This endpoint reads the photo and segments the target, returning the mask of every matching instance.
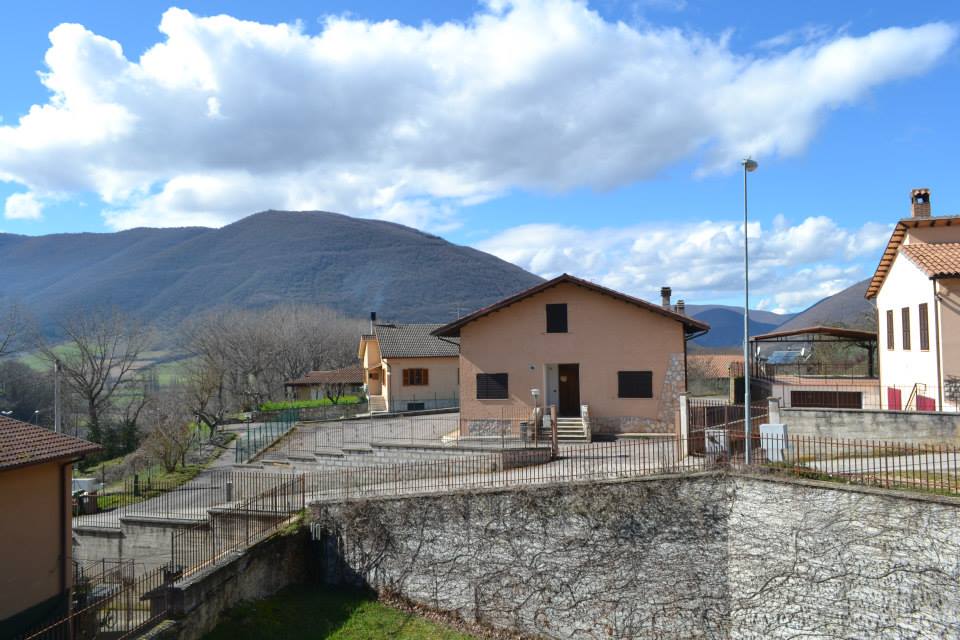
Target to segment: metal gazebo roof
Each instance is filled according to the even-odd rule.
[[[877,342],[877,332],[845,328],[822,326],[812,326],[793,330],[778,331],[752,336],[750,342]]]

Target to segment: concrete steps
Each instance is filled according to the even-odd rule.
[[[589,443],[589,438],[587,437],[586,428],[582,419],[578,417],[561,417],[557,419],[557,432],[558,442]],[[543,440],[549,442],[551,435],[549,428],[540,428],[539,437]]]
[[[382,413],[387,411],[386,399],[382,396],[372,395],[368,397],[368,411],[371,413]]]

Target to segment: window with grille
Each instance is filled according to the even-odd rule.
[[[892,310],[887,310],[886,315],[887,349],[892,351],[895,347],[895,340],[894,315]]]
[[[929,350],[929,328],[928,307],[927,302],[919,305],[918,319],[919,325],[919,329],[920,349],[925,351]]]
[[[477,393],[477,399],[508,399],[508,373],[501,373],[491,374],[481,373],[476,375]]]
[[[546,304],[546,331],[549,333],[564,333],[568,332],[567,303],[560,303],[558,304]]]
[[[410,369],[403,369],[402,376],[404,386],[423,386],[429,384],[429,376],[428,369],[420,368],[412,368]]]
[[[909,307],[904,307],[902,310],[902,346],[905,351],[911,349],[910,320]]]
[[[652,371],[620,371],[618,374],[618,398],[653,398],[652,385]]]

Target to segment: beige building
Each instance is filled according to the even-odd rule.
[[[86,454],[101,449],[98,445],[5,417],[0,415],[0,502],[3,510],[0,525],[0,638],[10,638],[65,615],[69,608],[73,571],[71,555],[72,543],[72,464]]]
[[[659,306],[565,274],[437,329],[433,334],[449,339],[460,338],[461,412],[465,424],[482,424],[484,420],[524,419],[534,409],[533,389],[538,395],[537,405],[554,406],[569,425],[587,414],[593,435],[629,432],[666,432],[674,429],[679,394],[686,389],[686,341],[709,330],[709,326],[677,312],[669,305],[669,289],[664,288],[665,300]]]
[[[878,345],[882,408],[892,410],[957,410],[960,399],[960,216],[932,217],[929,189],[914,189],[911,194],[911,217],[898,221],[865,296],[876,301],[878,313]]]
[[[327,398],[339,400],[343,395],[354,395],[363,392],[364,382],[364,373],[360,365],[335,370],[317,371],[311,371],[303,376],[285,383],[288,390],[288,395],[299,401],[320,400]]]
[[[431,334],[440,324],[373,324],[371,333],[361,337],[358,355],[361,361],[369,404],[371,411],[411,411],[458,407],[459,389],[459,347],[457,339],[440,338]]]

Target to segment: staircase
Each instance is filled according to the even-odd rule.
[[[371,395],[368,398],[368,411],[371,413],[380,413],[388,411],[385,399],[383,396]]]
[[[582,443],[586,443],[590,442],[585,423],[581,417],[558,417],[557,422],[557,426],[558,442]],[[539,434],[540,441],[550,442],[551,435],[549,427],[542,427]]]

